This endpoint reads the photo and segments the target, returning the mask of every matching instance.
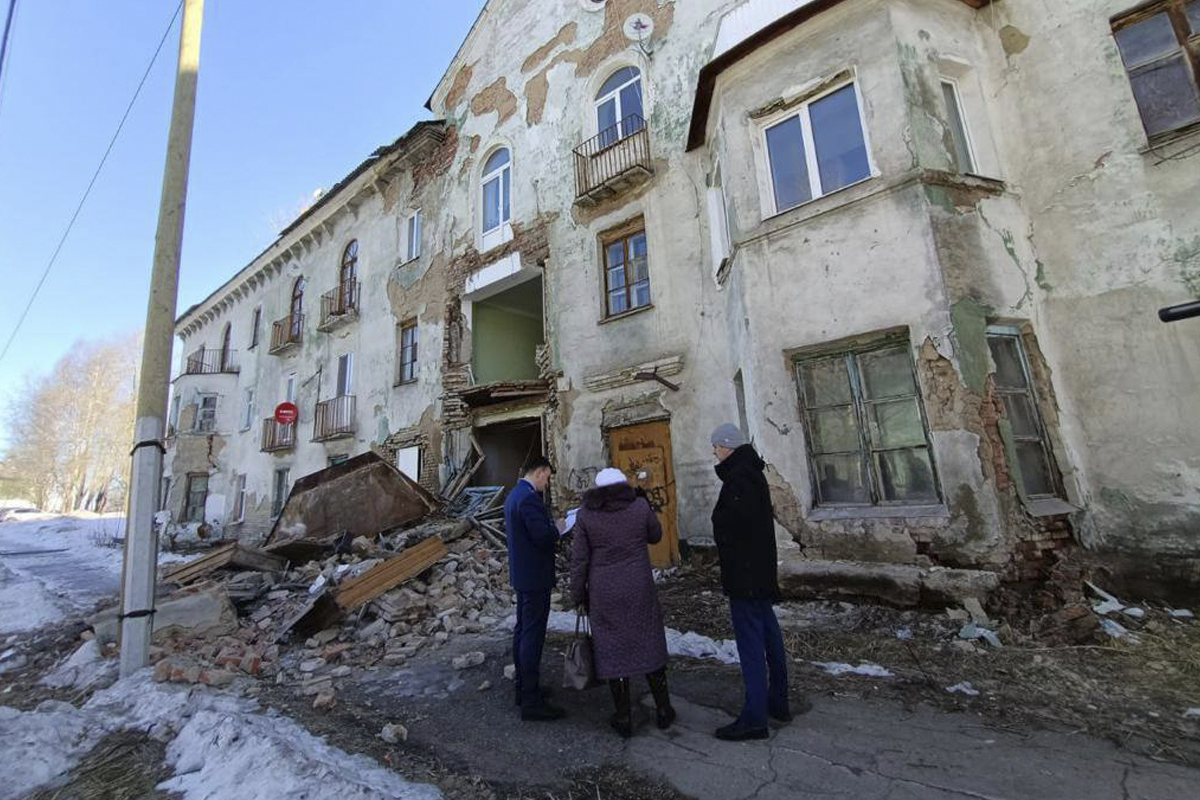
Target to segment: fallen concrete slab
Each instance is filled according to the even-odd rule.
[[[968,597],[983,602],[1000,584],[999,574],[987,571],[924,567],[912,565],[866,562],[807,560],[796,557],[785,557],[780,565],[779,576],[781,591],[785,599],[870,599],[901,607],[960,605]]]
[[[153,640],[160,641],[173,635],[185,633],[190,636],[224,635],[235,632],[238,626],[236,612],[224,588],[210,588],[177,595],[157,602],[153,622]],[[105,610],[87,620],[100,643],[116,642],[119,628],[118,606]]]

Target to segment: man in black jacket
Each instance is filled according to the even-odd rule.
[[[714,469],[723,483],[712,517],[723,588],[730,600],[731,615],[745,688],[745,704],[737,720],[715,731],[717,738],[732,741],[768,738],[768,718],[791,722],[788,697],[786,657],[782,636],[772,605],[779,597],[773,512],[763,462],[737,426],[726,423],[714,430],[711,440],[718,463]]]

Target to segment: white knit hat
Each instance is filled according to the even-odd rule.
[[[627,478],[621,470],[611,467],[600,470],[595,479],[595,484],[597,488],[609,486],[623,483],[627,483]]]

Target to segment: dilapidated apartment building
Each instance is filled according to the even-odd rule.
[[[262,534],[296,478],[373,447],[435,491],[483,459],[470,480],[479,485],[512,484],[528,455],[545,451],[557,465],[555,501],[565,508],[604,464],[621,466],[649,491],[669,532],[656,560],[675,560],[680,540],[705,541],[717,487],[707,435],[718,422],[738,419],[768,463],[781,535],[805,545],[807,558],[986,569],[1013,579],[1034,578],[1053,552],[1078,545],[1127,553],[1131,569],[1153,580],[1197,581],[1200,542],[1200,328],[1158,323],[1156,308],[1200,296],[1200,0],[575,0],[493,0],[486,5],[428,101],[433,118],[374,153],[228,282],[177,321],[184,361],[175,388],[164,507],[176,527],[207,523],[237,537]],[[281,426],[271,415],[281,401],[296,403],[299,421]]]

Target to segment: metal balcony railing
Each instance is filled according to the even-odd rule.
[[[314,421],[313,441],[321,441],[351,435],[356,431],[356,397],[351,395],[343,395],[324,401],[318,402],[315,408]]]
[[[323,330],[336,326],[339,322],[344,321],[357,315],[359,308],[360,282],[355,281],[342,283],[334,289],[322,295],[321,300],[321,321],[318,329]]]
[[[236,358],[236,351],[230,349],[212,350],[201,348],[186,357],[184,371],[187,375],[230,373],[239,373],[239,368]]]
[[[270,352],[275,353],[283,350],[302,341],[304,314],[294,314],[272,323]]]
[[[261,447],[261,452],[272,452],[291,449],[295,446],[295,439],[296,423],[282,424],[272,417],[263,420]]]
[[[643,118],[634,113],[573,149],[577,191],[577,202],[586,201],[596,202],[652,175],[653,171],[650,153],[648,129]]]

